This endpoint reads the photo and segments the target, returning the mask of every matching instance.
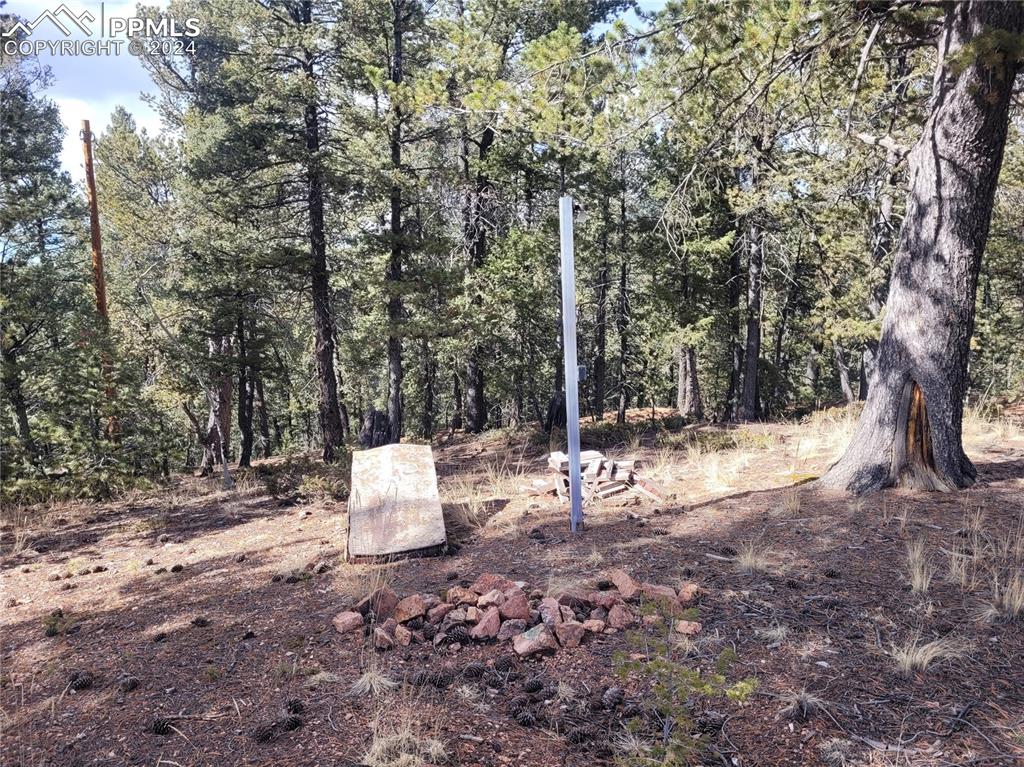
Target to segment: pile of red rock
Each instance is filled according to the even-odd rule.
[[[511,640],[515,652],[522,657],[579,645],[588,634],[610,634],[631,627],[637,620],[629,604],[645,600],[683,607],[692,606],[702,592],[695,584],[685,583],[677,590],[667,586],[638,582],[619,569],[610,572],[597,589],[569,588],[549,595],[537,589],[526,595],[524,582],[516,582],[492,573],[483,574],[467,588],[456,586],[448,589],[443,600],[432,594],[415,594],[401,598],[387,586],[376,589],[351,609],[334,616],[333,625],[342,634],[372,626],[372,646],[382,650],[430,641],[435,647],[457,649],[470,641]],[[679,620],[675,629],[684,635],[701,631],[700,623]]]

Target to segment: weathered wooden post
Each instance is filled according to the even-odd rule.
[[[573,533],[579,532],[583,522],[582,504],[579,420],[577,351],[573,229],[573,201],[571,196],[561,196],[560,201],[560,230],[561,288],[565,384],[566,422],[568,446],[570,498],[571,509],[570,528]]]

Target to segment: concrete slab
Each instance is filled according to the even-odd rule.
[[[427,445],[394,444],[353,453],[351,490],[348,507],[349,519],[347,548],[349,561],[377,560],[400,555],[426,555],[443,553],[447,540],[431,447]]]

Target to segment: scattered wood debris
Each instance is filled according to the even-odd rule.
[[[588,450],[580,453],[583,504],[593,501],[596,497],[601,499],[632,491],[659,502],[665,500],[666,494],[660,487],[650,480],[639,475],[641,461],[634,459],[608,459],[600,451]],[[554,489],[562,501],[569,501],[569,458],[565,453],[557,451],[548,455],[548,465],[554,473]]]

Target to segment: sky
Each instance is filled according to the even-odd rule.
[[[138,125],[153,134],[160,132],[160,120],[155,111],[141,99],[144,93],[152,93],[155,89],[149,77],[136,57],[127,52],[127,46],[123,45],[120,55],[59,55],[45,51],[38,56],[41,63],[50,67],[55,80],[47,95],[57,104],[67,131],[61,158],[63,166],[77,183],[84,177],[81,143],[79,137],[81,120],[89,118],[92,131],[98,135],[108,126],[111,114],[117,105],[124,106],[134,117]],[[9,0],[2,10],[31,22],[46,10],[55,12],[64,1],[72,13],[78,15],[87,10],[97,18],[131,17],[135,16],[135,0]],[[33,32],[31,39],[57,40],[64,39],[62,33],[45,19]],[[653,10],[662,5],[662,0],[641,0],[637,5],[646,10]],[[72,27],[71,40],[85,40],[87,35]],[[167,7],[167,0],[148,0],[146,4]]]
[[[39,57],[40,62],[50,67],[55,81],[46,93],[58,106],[67,131],[61,158],[63,166],[77,182],[84,177],[82,151],[79,135],[81,120],[89,118],[92,131],[98,135],[108,126],[111,114],[117,105],[122,105],[132,113],[139,125],[152,133],[158,133],[160,128],[159,116],[141,100],[141,93],[154,91],[151,80],[136,57],[129,54],[123,47],[120,56],[92,55],[63,56],[44,52]],[[33,22],[44,10],[56,10],[63,0],[9,0],[2,10]],[[134,17],[136,2],[113,1],[102,2],[105,17]],[[68,9],[77,14],[87,10],[99,18],[101,2],[89,0],[67,0]],[[63,37],[57,29],[45,21],[33,33],[32,38],[51,40]],[[71,39],[85,39],[85,34],[74,28]],[[150,0],[147,4],[166,6],[166,2],[154,2]]]

